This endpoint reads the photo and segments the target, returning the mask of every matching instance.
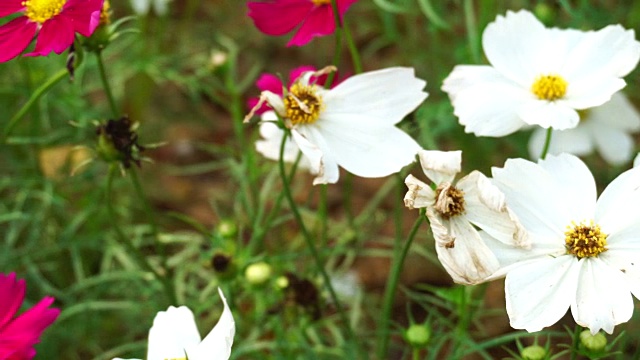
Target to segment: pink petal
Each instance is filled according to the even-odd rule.
[[[327,35],[333,33],[335,29],[335,24],[332,7],[328,5],[321,5],[323,6],[316,7],[311,11],[301,27],[300,27],[295,35],[287,44],[287,46],[301,46],[306,44],[311,41],[314,37]]]
[[[31,349],[38,341],[41,334],[58,316],[61,310],[49,307],[55,300],[51,297],[45,297],[36,305],[23,313],[15,319],[0,331],[0,350],[9,352],[14,351],[18,353],[36,353]]]
[[[60,54],[71,46],[74,41],[75,35],[73,27],[72,19],[60,15],[44,22],[38,34],[36,45],[34,51],[23,55],[26,56],[47,56],[51,51],[55,51],[55,53]]]
[[[256,85],[260,91],[270,91],[276,94],[283,94],[282,84],[281,80],[276,76],[272,74],[265,73],[260,76],[256,81]]]
[[[58,17],[65,17],[69,19],[70,24],[72,24],[73,30],[87,37],[91,35],[99,24],[101,11],[103,6],[103,0],[68,0]]]
[[[29,21],[27,17],[21,16],[1,26],[0,27],[0,62],[5,62],[14,58],[20,54],[29,44],[35,35],[37,28],[37,23]]]
[[[339,11],[340,18],[342,19],[344,15],[351,5],[358,1],[356,0],[337,0],[337,4]]]
[[[4,0],[0,2],[0,17],[2,17],[13,14],[18,12],[22,12],[25,8],[26,7],[22,4],[23,0]]]
[[[289,77],[289,81],[287,86],[290,87],[293,83],[296,80],[305,72],[312,72],[316,71],[316,68],[312,66],[300,66],[290,71]],[[315,81],[315,77],[311,77],[311,81]]]
[[[0,329],[10,322],[17,312],[21,305],[24,298],[26,285],[24,279],[16,280],[15,272],[8,275],[0,274]]]
[[[259,2],[251,1],[247,3],[249,10],[248,16],[251,17],[256,27],[262,32],[268,35],[282,35],[291,31],[307,17],[308,13],[312,10],[314,6],[311,0],[274,0],[266,2]]]

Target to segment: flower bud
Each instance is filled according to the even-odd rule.
[[[236,223],[231,220],[225,219],[227,220],[221,220],[218,224],[216,228],[216,230],[220,236],[221,236],[228,239],[229,238],[233,238],[237,235],[238,229]]]
[[[532,345],[526,347],[522,350],[520,354],[523,360],[543,360],[547,358],[547,351],[544,347],[537,345]]]
[[[606,339],[605,335],[599,332],[594,335],[591,334],[590,330],[585,330],[580,333],[580,343],[587,351],[595,353],[599,353],[604,351],[606,347],[607,343],[607,339]]]
[[[272,273],[272,269],[270,265],[265,262],[260,262],[249,265],[246,269],[245,272],[245,277],[247,281],[251,284],[256,285],[260,285],[266,282],[270,278]]]
[[[406,340],[413,348],[417,349],[426,348],[429,342],[431,335],[431,330],[427,323],[422,324],[413,324],[408,327],[405,332],[405,336]]]

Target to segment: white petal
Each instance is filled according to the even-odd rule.
[[[535,100],[526,101],[518,111],[519,115],[524,122],[530,125],[538,125],[544,128],[552,127],[553,129],[562,130],[577,127],[579,120],[579,115],[575,110],[561,101],[550,102],[545,100]]]
[[[634,167],[636,167],[640,166],[640,153],[638,153],[634,159],[633,166]]]
[[[598,258],[588,258],[580,261],[582,265],[578,281],[577,296],[570,308],[577,324],[589,328],[594,335],[601,329],[612,335],[615,325],[628,321],[631,317],[633,310],[633,301],[630,290],[619,270],[613,269]]]
[[[405,183],[408,187],[408,191],[405,196],[404,199],[405,206],[410,209],[423,208],[429,206],[433,206],[435,202],[435,193],[428,185],[414,177],[413,175],[408,175],[406,179],[405,178]]]
[[[610,127],[597,127],[597,133],[593,133],[594,140],[598,150],[602,157],[611,165],[622,165],[630,161],[633,155],[634,145],[634,141],[631,135],[621,130]]]
[[[291,131],[293,140],[298,146],[309,163],[311,172],[318,175],[314,180],[313,184],[337,183],[339,176],[339,172],[338,165],[326,144],[322,138],[314,128],[308,127],[295,129]]]
[[[524,87],[530,87],[529,81],[539,74],[538,68],[542,62],[546,61],[545,57],[553,57],[555,53],[544,51],[550,42],[548,32],[540,22],[529,12],[525,10],[515,12],[507,11],[506,16],[499,16],[485,28],[482,38],[483,48],[488,60],[500,73]]]
[[[167,14],[168,10],[168,4],[170,0],[155,0],[154,3],[154,9],[156,13],[156,14],[161,16]]]
[[[508,135],[520,129],[525,124],[520,118],[517,112],[531,97],[529,90],[521,87],[501,75],[497,71],[493,71],[493,77],[488,70],[480,70],[484,74],[474,74],[473,68],[465,67],[456,67],[446,80],[449,84],[453,83],[455,78],[463,78],[469,72],[472,80],[458,80],[462,83],[479,80],[474,84],[463,88],[456,84],[443,88],[460,89],[457,92],[450,94],[455,114],[459,119],[460,124],[465,126],[465,131],[480,136],[489,136],[496,137]]]
[[[188,347],[193,347],[200,343],[200,337],[195,323],[194,316],[190,309],[185,306],[175,307],[171,306],[165,311],[158,312],[149,333],[148,345],[147,360],[162,360],[170,358],[184,358]]]
[[[503,78],[503,76],[492,67],[485,65],[457,65],[449,75],[444,80],[441,89],[447,93],[454,104],[456,100],[457,94],[473,86],[484,83],[492,82],[497,78]]]
[[[456,187],[464,193],[465,207],[464,217],[472,223],[482,229],[495,238],[505,243],[516,247],[527,248],[531,246],[528,234],[515,215],[506,205],[504,194],[495,186],[481,173],[477,171],[473,171],[457,183]]]
[[[621,272],[627,286],[636,298],[640,299],[640,260],[640,247],[637,242],[633,248],[628,247],[612,248],[599,255],[599,259],[606,263],[610,268]]]
[[[139,15],[146,15],[149,11],[150,5],[150,1],[152,0],[131,0],[130,2],[134,12]]]
[[[495,271],[499,268],[499,263],[487,246],[482,241],[476,229],[462,217],[456,216],[448,221],[443,221],[441,217],[435,214],[432,208],[428,208],[427,212],[436,243],[436,251],[443,266],[457,284],[476,284],[482,282]]]
[[[539,165],[522,159],[511,159],[507,160],[503,169],[497,168],[492,168],[494,183],[505,195],[507,204],[516,215],[525,228],[529,231],[539,235],[541,239],[548,239],[549,243],[564,248],[563,238],[566,227],[573,221],[589,220],[593,218],[595,203],[595,182],[587,167],[576,157],[566,154],[556,156],[548,156],[547,160],[541,161]]]
[[[588,129],[581,122],[576,128],[559,131],[553,129],[550,145],[548,150],[548,154],[559,154],[564,152],[580,156],[590,154],[593,150],[593,141]],[[533,132],[528,145],[530,155],[532,159],[538,159],[541,154],[546,138],[547,129],[537,128]]]
[[[421,166],[423,171],[432,182],[437,185],[446,182],[451,183],[455,177],[461,170],[461,151],[447,151],[425,150],[420,150],[418,154]]]
[[[189,360],[228,360],[230,356],[235,332],[235,323],[230,309],[220,288],[217,289],[223,302],[224,308],[220,318],[216,325],[202,341],[199,345],[188,351],[188,356]]]
[[[260,96],[265,98],[267,103],[274,111],[282,116],[285,114],[285,106],[283,100],[281,96],[270,91],[263,91]]]
[[[623,231],[628,227],[633,226],[638,223],[638,214],[640,214],[640,168],[633,168],[625,172],[612,181],[603,192],[598,200],[595,216],[595,220],[606,234],[612,234]]]
[[[613,94],[610,101],[600,106],[588,110],[587,120],[592,123],[617,129],[623,130],[629,132],[635,132],[640,130],[640,115],[634,106],[622,92],[618,92]]]
[[[260,125],[259,132],[263,139],[257,140],[255,146],[257,151],[267,158],[278,162],[280,155],[280,146],[285,132],[272,122],[262,122]],[[291,138],[287,138],[285,145],[284,154],[283,158],[285,162],[293,163],[297,158],[300,151],[296,143]],[[309,162],[306,157],[302,157],[299,163],[300,168],[309,169]],[[271,110],[270,113],[274,113]]]
[[[362,127],[335,118],[329,119],[320,119],[315,123],[305,127],[314,128],[321,139],[313,138],[325,154],[324,144],[338,164],[346,170],[361,177],[382,177],[398,172],[403,167],[415,161],[415,155],[421,149],[420,145],[407,134],[393,125],[387,125],[377,128],[373,126],[367,127]]]
[[[634,69],[640,58],[640,43],[635,40],[635,34],[633,30],[626,30],[619,25],[610,25],[598,31],[585,32],[582,41],[574,45],[566,60],[564,72],[570,79],[579,78],[599,77],[603,76],[620,77],[625,76]]]
[[[561,100],[568,106],[575,109],[585,109],[602,105],[609,101],[613,94],[624,88],[626,84],[624,80],[613,77],[607,77],[595,78],[586,78],[570,80],[565,97]]]
[[[505,284],[506,306],[512,328],[524,329],[530,332],[536,332],[557,322],[565,313],[575,298],[580,267],[573,256],[561,256],[554,258],[550,257],[536,261],[524,263],[520,266],[513,269],[507,274]]]
[[[344,81],[324,95],[325,110],[321,116],[330,117],[334,114],[348,115],[353,114],[358,114],[368,117],[371,122],[392,125],[396,124],[423,102],[428,94],[422,91],[427,82],[415,77],[413,68],[394,67],[352,76]]]

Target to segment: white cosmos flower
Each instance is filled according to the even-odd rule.
[[[146,360],[164,360],[168,359],[185,360],[229,360],[235,332],[235,322],[222,291],[218,289],[224,307],[221,317],[216,325],[202,341],[195,323],[194,316],[190,309],[185,306],[175,307],[171,306],[165,311],[158,312],[149,333],[148,344],[148,350]],[[113,360],[125,360],[117,358]]]
[[[404,181],[409,189],[404,199],[407,208],[426,208],[426,214],[429,219],[436,243],[436,251],[441,262],[455,282],[463,284],[474,284],[482,282],[499,268],[499,262],[482,240],[474,225],[481,228],[510,246],[525,248],[529,246],[528,236],[513,214],[505,204],[504,195],[481,173],[476,170],[459,180],[454,186],[453,181],[461,166],[461,151],[446,152],[421,150],[419,156],[423,171],[436,187],[436,191],[410,174]]]
[[[156,14],[161,16],[167,14],[168,10],[168,3],[172,0],[130,0],[132,8],[136,14],[141,15],[147,15],[152,6]]]
[[[280,154],[280,149],[283,137],[285,132],[276,125],[273,121],[277,121],[277,117],[274,111],[267,111],[261,115],[261,120],[263,121],[260,125],[259,131],[262,138],[256,141],[256,150],[268,159],[278,161]],[[290,138],[288,138],[285,143],[285,147],[283,155],[284,161],[291,163],[295,162],[300,152],[300,150],[296,143]],[[303,169],[310,170],[310,165],[309,160],[305,157],[301,157],[298,166]]]
[[[546,28],[528,11],[523,10],[516,12],[507,11],[506,16],[499,16],[484,29],[482,40],[485,54],[491,65],[458,65],[444,81],[442,89],[449,94],[460,123],[465,126],[465,131],[480,136],[504,136],[512,133],[527,125],[534,125],[561,130],[576,127],[579,121],[577,110],[598,106],[609,100],[613,94],[624,87],[626,83],[621,78],[634,69],[640,57],[640,42],[636,41],[634,30],[626,30],[619,25],[611,25],[597,31],[581,31],[570,29]]]
[[[507,311],[513,328],[536,332],[557,322],[570,309],[577,324],[589,328],[593,335],[601,329],[611,334],[615,326],[630,320],[634,307],[632,293],[637,299],[640,295],[640,187],[640,168],[634,168],[620,175],[606,188],[597,201],[596,186],[593,176],[583,162],[573,155],[560,154],[535,163],[521,159],[509,159],[503,168],[493,168],[494,182],[505,195],[507,203],[530,234],[532,249],[525,251],[509,247],[484,234],[483,238],[499,260],[501,267],[491,278],[506,276],[505,289]]]
[[[610,101],[600,106],[580,112],[581,119],[579,124],[576,128],[564,130],[553,130],[551,141],[548,152],[550,154],[569,153],[580,156],[591,154],[595,148],[610,165],[621,165],[630,161],[633,155],[634,147],[634,140],[631,134],[640,131],[640,115],[624,94],[618,92],[613,95]],[[544,145],[546,137],[546,130],[539,128],[534,131],[529,143],[529,150],[532,158],[538,158]]]
[[[325,89],[310,82],[310,78],[315,74],[311,72],[304,73],[290,88],[284,98],[269,91],[264,91],[261,96],[261,101],[266,101],[279,115],[291,130],[293,140],[308,160],[312,174],[317,174],[313,184],[336,183],[339,177],[339,166],[356,175],[363,177],[383,177],[399,171],[403,167],[414,161],[415,155],[420,148],[416,141],[395,126],[427,97],[427,93],[421,90],[426,86],[426,82],[415,77],[413,69],[397,67],[364,73],[350,77],[332,89]]]

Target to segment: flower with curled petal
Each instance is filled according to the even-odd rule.
[[[409,189],[404,198],[405,205],[410,209],[425,208],[435,238],[437,255],[443,266],[455,282],[462,284],[476,284],[482,282],[500,268],[498,261],[482,240],[479,232],[474,225],[482,229],[509,246],[526,249],[529,245],[528,235],[504,201],[504,195],[480,172],[474,171],[461,179],[454,185],[453,180],[461,169],[461,151],[446,152],[421,150],[419,156],[423,171],[434,184],[433,188],[411,175],[404,180]]]

